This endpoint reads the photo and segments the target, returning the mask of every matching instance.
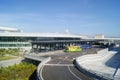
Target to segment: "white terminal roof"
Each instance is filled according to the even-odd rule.
[[[75,35],[71,34],[67,34],[53,33],[21,33],[13,32],[15,33],[11,32],[6,32],[8,33],[0,33],[0,37],[59,37],[63,38],[61,37],[72,38],[80,38],[88,40],[120,40],[120,38],[86,38],[85,36]]]
[[[5,27],[1,27],[0,25],[0,31],[5,31],[16,32],[20,32],[22,30],[15,28]]]
[[[7,37],[67,37],[78,38],[82,38],[84,36],[74,35],[70,34],[66,34],[54,33],[0,33],[0,36]]]
[[[120,40],[120,38],[84,38],[87,40]]]

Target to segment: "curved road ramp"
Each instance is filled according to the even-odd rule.
[[[41,56],[29,54],[25,54],[24,56],[25,58],[33,60],[42,62],[43,61],[47,58]]]
[[[44,64],[45,64],[51,60],[51,57],[48,57],[46,58],[38,65],[37,70],[37,80],[44,80],[42,76],[40,75],[42,75],[41,72],[42,69]]]
[[[107,80],[120,80],[120,53],[116,51],[108,51],[108,48],[104,49],[100,51],[97,52],[97,54],[93,54],[81,56],[77,58],[76,59],[76,65],[78,68],[79,69],[84,72],[86,73],[87,71],[87,74],[91,75],[98,79]]]
[[[45,57],[47,58],[39,56],[30,54],[27,54],[23,56],[25,57],[25,58],[34,60],[39,61],[40,61],[39,65],[38,65],[36,73],[37,75],[37,80],[43,80],[42,76],[41,75],[41,71],[44,65],[51,60],[51,57]]]

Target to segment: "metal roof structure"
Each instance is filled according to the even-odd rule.
[[[120,38],[86,38],[86,40],[120,40]]]
[[[13,32],[21,32],[21,30],[16,28],[3,27],[0,26],[0,31],[4,31]]]
[[[78,38],[82,38],[82,36],[69,34],[65,34],[55,33],[0,33],[0,36],[7,37],[67,37]]]
[[[86,40],[120,40],[120,38],[90,38],[83,36],[79,35],[67,34],[53,33],[25,33],[21,32],[21,30],[20,29],[5,27],[1,27],[0,25],[0,31],[6,31],[4,33],[0,33],[0,37],[56,37],[63,38],[61,37],[70,38],[80,38]]]

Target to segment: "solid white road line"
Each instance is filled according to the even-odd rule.
[[[78,80],[83,80],[80,78],[72,72],[69,66],[68,65],[68,69],[72,75],[76,77]]]
[[[42,74],[43,69],[44,65],[43,65],[40,71],[40,76],[42,80],[44,80]]]

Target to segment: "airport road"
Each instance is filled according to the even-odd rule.
[[[41,77],[45,80],[92,80],[94,79],[87,76],[81,72],[76,68],[75,67],[73,64],[74,57],[75,59],[78,55],[79,56],[83,55],[81,51],[81,53],[67,53],[61,52],[63,53],[53,54],[55,55],[50,55],[52,58],[52,60],[43,66],[40,75],[41,73]],[[86,51],[83,52],[85,53],[90,53],[90,50],[86,50]],[[93,51],[93,53],[96,49],[94,50],[93,48],[91,52]]]

